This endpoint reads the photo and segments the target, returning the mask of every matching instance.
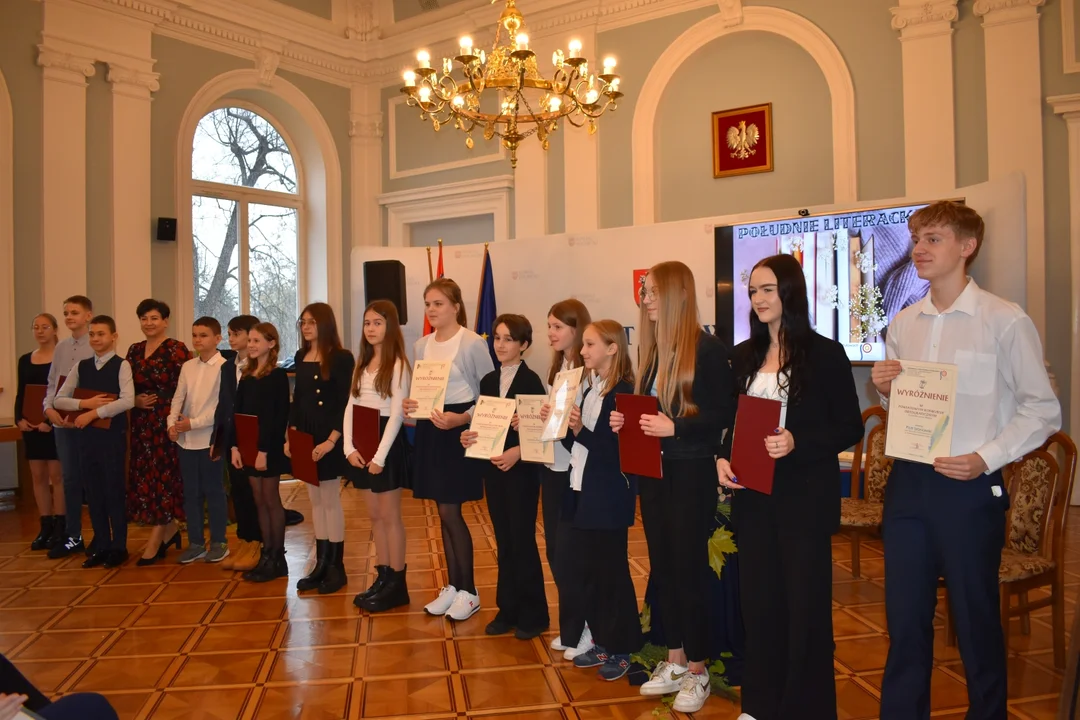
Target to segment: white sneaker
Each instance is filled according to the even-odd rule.
[[[453,586],[446,586],[441,589],[439,594],[436,599],[426,605],[424,609],[427,613],[437,616],[445,615],[450,608],[456,597],[457,591]]]
[[[738,716],[737,720],[755,720],[755,718],[749,714],[743,713]]]
[[[640,694],[645,696],[662,695],[676,692],[680,690],[684,676],[688,671],[688,667],[682,666],[662,660],[654,670],[649,680],[640,687]]]
[[[563,645],[561,641],[561,635],[555,637],[551,642],[549,646],[552,650],[559,652],[563,652],[570,648]]]
[[[671,707],[678,712],[692,713],[700,711],[711,692],[710,677],[707,672],[700,675],[688,673],[682,678],[681,687]]]
[[[576,647],[567,648],[564,653],[564,659],[571,661],[578,656],[590,651],[594,646],[593,638],[590,629],[586,625],[580,637],[579,642]]]
[[[454,598],[452,603],[446,612],[446,616],[456,621],[462,621],[467,619],[477,612],[480,608],[480,599],[478,594],[472,594],[460,589]]]

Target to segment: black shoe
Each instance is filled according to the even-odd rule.
[[[108,551],[106,559],[104,563],[104,568],[113,568],[121,566],[129,560],[129,552],[125,549],[115,549]]]
[[[372,596],[361,601],[360,607],[372,613],[384,612],[395,608],[408,605],[410,601],[406,578],[407,565],[400,572],[388,567],[386,571],[386,579],[382,588]]]
[[[297,525],[303,523],[305,517],[300,512],[289,509],[284,509],[285,520],[285,524],[287,527]]]
[[[316,589],[322,581],[326,574],[328,566],[329,540],[320,539],[316,539],[316,563],[310,573],[298,581],[296,587],[298,591],[306,591]]]
[[[55,547],[63,544],[67,540],[66,529],[66,516],[62,515],[53,515],[53,530],[48,542],[48,547],[50,550]]]
[[[48,559],[59,559],[64,558],[75,552],[79,552],[85,550],[85,546],[81,537],[77,538],[67,537],[64,542],[50,549],[48,555]]]
[[[347,577],[343,561],[344,542],[329,542],[327,569],[322,580],[317,587],[320,594],[328,594],[336,592],[347,584]]]
[[[150,566],[156,564],[161,558],[160,553],[149,558],[141,557],[135,562],[138,567],[143,567]]]
[[[252,582],[266,582],[273,579],[272,571],[274,562],[270,550],[263,546],[258,564],[252,569],[242,574],[242,579]]]
[[[50,540],[53,533],[53,526],[54,520],[53,516],[49,515],[40,517],[40,528],[39,533],[32,542],[30,546],[30,550],[37,551],[48,549]]]
[[[521,640],[530,640],[541,635],[548,630],[547,626],[538,628],[532,629],[517,628],[514,634],[515,638]]]
[[[175,545],[177,550],[181,550],[181,535],[178,529],[171,538],[161,544],[156,555],[156,559],[163,559],[166,557],[169,546]]]
[[[272,562],[272,570],[274,574],[274,578],[288,577],[289,571],[284,548],[273,551]]]
[[[506,634],[514,630],[515,625],[497,616],[485,627],[485,634],[490,636]]]
[[[98,552],[99,551],[98,544],[98,540],[96,536],[90,541],[90,543],[86,545],[84,550],[86,555],[89,557]]]
[[[109,558],[111,551],[104,551],[96,552],[82,563],[82,568],[89,569],[105,565]]]
[[[390,567],[385,565],[375,565],[377,576],[372,585],[366,590],[356,595],[353,602],[355,606],[361,607],[363,601],[373,596],[382,588],[385,583]]]

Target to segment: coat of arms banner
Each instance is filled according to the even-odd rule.
[[[773,171],[772,112],[771,103],[767,103],[712,113],[713,161],[714,178],[719,178],[754,173],[769,172]]]

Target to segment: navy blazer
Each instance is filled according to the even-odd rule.
[[[583,473],[581,492],[568,491],[571,498],[570,504],[564,507],[564,514],[569,511],[574,528],[611,530],[631,527],[634,523],[638,486],[636,477],[621,473],[619,453],[619,436],[610,429],[610,414],[615,408],[616,393],[634,393],[633,384],[622,381],[604,395],[595,428],[592,432],[585,427],[575,436],[572,430],[562,442],[567,449],[572,449],[574,442],[578,442],[589,450]],[[596,389],[590,388],[585,391],[585,397]]]
[[[522,361],[505,397],[510,400],[520,395],[547,395],[543,383],[537,374]],[[491,397],[500,397],[501,368],[497,368],[486,375],[480,381],[480,395]],[[511,426],[508,430],[503,450],[519,446],[518,432]]]
[[[226,362],[221,366],[221,381],[219,385],[218,403],[215,410],[214,423],[211,441],[211,448],[218,447],[224,456],[235,443],[234,434],[234,410],[236,393],[238,384],[236,378],[236,361],[237,353],[232,350],[221,350],[221,355],[226,358]]]

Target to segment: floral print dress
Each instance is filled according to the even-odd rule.
[[[135,394],[157,394],[157,403],[149,409],[132,408],[131,415],[130,459],[127,506],[128,521],[144,525],[163,525],[173,520],[184,521],[183,492],[177,447],[168,437],[167,424],[172,398],[177,386],[182,365],[192,356],[185,343],[167,337],[149,358],[145,356],[146,340],[130,345],[126,358],[131,365]]]

